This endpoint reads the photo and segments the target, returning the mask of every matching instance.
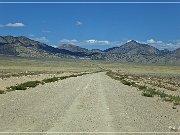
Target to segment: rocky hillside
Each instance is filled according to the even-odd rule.
[[[172,56],[180,59],[180,48],[176,49],[176,50],[172,52]]]
[[[158,50],[158,49],[147,44],[143,44],[139,43],[134,40],[132,40],[118,47],[116,47],[110,48],[104,51],[98,50],[97,49],[93,50],[89,50],[75,45],[69,44],[64,44],[60,46],[57,48],[52,47],[40,42],[32,40],[26,37],[0,36],[0,54],[3,55],[8,55],[24,57],[47,58],[45,57],[52,58],[78,58],[100,60],[113,61],[126,62],[143,63],[176,64],[180,64],[180,48],[173,51],[165,50]]]
[[[141,44],[135,41],[136,40],[132,40],[119,47],[116,47],[105,50],[106,53],[121,54],[137,55],[160,55],[161,51],[157,49],[156,48],[146,44]]]
[[[21,36],[22,37],[4,36],[5,37],[0,36],[0,54],[7,55],[19,56],[24,57],[37,57],[39,58],[44,57],[42,58],[47,57],[53,58],[55,57],[60,58],[58,57],[65,58],[69,58],[82,57],[86,57],[87,55],[83,53],[79,52],[74,52],[64,49],[55,48],[51,46],[49,46],[43,43],[29,39],[29,38]]]
[[[172,52],[165,50],[158,50],[158,49],[147,44],[141,44],[133,40],[132,40],[119,47],[116,47],[110,48],[104,51],[106,53],[100,54],[99,54],[93,57],[95,59],[99,59],[111,61],[118,61],[127,62],[144,63],[163,63],[174,64],[180,59],[177,59],[177,57],[179,53],[178,51]]]

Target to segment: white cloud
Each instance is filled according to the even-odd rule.
[[[89,43],[93,44],[97,42],[97,41],[92,39],[90,40],[86,40],[87,43]]]
[[[147,39],[147,43],[152,44],[157,42],[153,39],[149,39],[148,41]]]
[[[174,41],[170,41],[166,42],[160,41],[157,40],[157,41],[153,39],[150,39],[146,41],[147,44],[151,44],[150,45],[155,47],[161,50],[165,49],[172,50],[179,48],[180,48],[180,42],[177,41],[179,40]]]
[[[17,22],[18,23],[9,23],[3,26],[6,27],[24,27],[25,25],[25,24]]]
[[[162,41],[157,41],[151,38],[152,39],[147,40],[147,43],[150,44],[158,44],[156,43],[160,44],[164,42]]]
[[[70,40],[68,39],[63,39],[61,40],[60,41],[60,42],[65,43],[76,43],[79,42],[75,39]]]
[[[106,46],[104,45],[113,46],[119,46],[121,42],[119,41],[109,42],[111,41],[105,40],[98,40],[94,39],[84,40],[68,39],[63,39],[59,41],[60,44],[65,43],[69,43],[78,45],[82,46],[93,45],[103,45]]]
[[[34,40],[46,43],[50,41],[45,37],[40,37],[38,38],[34,38]]]
[[[76,21],[76,25],[78,26],[84,24],[82,22],[78,21]]]
[[[163,41],[157,41],[157,43],[163,43]]]
[[[110,42],[106,40],[99,40],[92,39],[84,41],[87,43],[94,44],[110,44]]]
[[[3,24],[5,25],[1,24],[0,23],[0,27],[25,27],[25,24],[24,24],[20,22],[16,22],[18,23],[13,23]]]

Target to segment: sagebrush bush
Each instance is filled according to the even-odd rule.
[[[131,82],[125,80],[121,80],[121,82],[125,85],[131,86]]]
[[[52,77],[54,78],[43,79],[42,82],[47,83],[58,81],[60,79],[57,77]]]
[[[40,81],[30,81],[28,82],[22,83],[15,86],[8,87],[8,89],[15,90],[26,90],[28,88],[33,87],[31,88],[35,87],[41,83]]]
[[[0,89],[0,94],[5,94],[5,91],[1,90]]]
[[[155,96],[150,92],[148,91],[143,91],[142,94],[142,96],[151,97]]]

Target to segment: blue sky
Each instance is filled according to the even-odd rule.
[[[180,47],[180,4],[0,4],[0,35],[26,36],[32,39],[38,40],[44,42],[49,45],[55,46],[64,43],[72,43],[90,49],[94,48],[105,49],[109,47],[118,46],[132,39],[136,40],[140,42],[147,43],[156,47],[160,49],[168,49],[172,50]]]

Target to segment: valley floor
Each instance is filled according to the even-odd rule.
[[[44,134],[49,134],[53,132],[76,132],[94,132],[94,134],[102,133],[115,134],[115,132],[173,132],[175,133],[180,132],[178,129],[180,125],[180,109],[178,105],[176,109],[172,109],[172,104],[158,100],[155,98],[150,98],[141,96],[141,92],[136,90],[135,88],[124,85],[118,81],[112,79],[101,72],[102,73],[97,73],[74,77],[63,80],[57,82],[40,85],[35,88],[31,88],[25,91],[15,91],[0,95],[0,132],[44,132]],[[175,131],[169,127],[175,127]]]

